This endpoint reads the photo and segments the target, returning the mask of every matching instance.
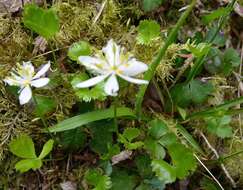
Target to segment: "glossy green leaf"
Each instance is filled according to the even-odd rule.
[[[53,148],[54,142],[55,141],[51,139],[49,140],[45,143],[41,152],[38,158],[41,159],[43,159],[45,157],[50,153]]]
[[[160,26],[156,21],[150,20],[142,20],[144,21],[140,21],[138,28],[138,34],[137,39],[138,43],[147,45],[151,43],[152,41],[160,36]]]
[[[165,0],[143,0],[143,7],[144,11],[147,11],[145,12],[150,11],[151,11],[159,7],[164,1]]]
[[[163,160],[153,160],[151,164],[152,168],[152,169],[155,173],[158,178],[163,182],[167,184],[167,183],[171,183],[175,181],[176,179],[176,172],[174,168],[169,164]]]
[[[71,60],[76,61],[77,61],[79,56],[87,56],[91,54],[91,48],[88,42],[82,41],[78,41],[80,42],[77,42],[71,45],[71,46],[68,51],[68,56]]]
[[[42,161],[39,159],[24,159],[16,163],[15,168],[17,170],[21,172],[21,173],[26,172],[31,169],[36,170],[34,169],[39,169],[42,165]]]
[[[50,9],[46,10],[37,6],[36,4],[26,4],[24,8],[23,19],[24,25],[35,32],[47,39],[54,37],[54,36],[59,30],[59,20],[57,15],[54,10]]]
[[[11,152],[15,155],[22,158],[37,158],[35,151],[34,143],[33,142],[31,138],[27,135],[23,134],[24,135],[21,135],[15,139],[13,139],[10,143],[9,147]]]
[[[193,152],[188,148],[183,145],[184,144],[178,143],[174,143],[167,147],[168,149],[169,154],[172,160],[173,165],[175,169],[175,171],[177,178],[182,179],[183,179],[196,169],[197,163],[194,156],[193,157]]]
[[[108,109],[101,110],[90,112],[76,116],[73,117],[65,120],[57,124],[56,126],[49,128],[50,132],[59,132],[68,130],[76,128],[87,124],[92,122],[101,120],[106,119],[114,118],[114,111],[113,107]],[[117,117],[123,117],[128,116],[126,117],[136,118],[135,115],[131,109],[124,107],[121,107],[117,108]]]

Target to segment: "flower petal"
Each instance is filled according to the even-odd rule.
[[[107,44],[102,50],[104,53],[107,61],[111,67],[116,66],[114,65],[119,65],[120,61],[120,46],[117,45],[113,40],[112,38],[111,40],[109,40]]]
[[[29,102],[32,96],[32,92],[30,86],[28,86],[24,88],[20,93],[19,100],[21,105],[25,104]]]
[[[119,76],[125,80],[132,83],[139,84],[147,84],[150,83],[146,80],[143,80],[134,78],[127,76],[119,74],[118,76]]]
[[[119,85],[116,77],[113,73],[113,75],[111,75],[107,81],[106,81],[104,89],[106,93],[107,94],[111,96],[116,96],[118,95]]]
[[[23,61],[23,64],[22,69],[26,71],[29,71],[29,74],[33,74],[34,72],[34,67],[30,61],[26,62]]]
[[[21,81],[19,81],[9,77],[8,77],[3,80],[3,81],[9,85],[12,86],[20,86],[22,84]]]
[[[93,86],[104,80],[104,79],[108,77],[108,73],[107,75],[103,75],[97,76],[93,78],[87,80],[79,83],[75,86],[78,88],[85,88]]]
[[[37,88],[42,87],[48,84],[50,80],[49,78],[41,78],[31,81],[31,85]]]
[[[104,74],[104,70],[106,69],[105,66],[106,63],[102,60],[95,57],[87,56],[79,56],[79,59],[78,57],[79,62],[83,65],[89,70],[95,73],[102,74]]]
[[[36,74],[33,78],[34,79],[40,78],[42,76],[49,70],[51,65],[49,60],[48,63],[43,66]]]
[[[127,62],[128,63],[122,64],[119,68],[119,70],[121,70],[123,75],[130,76],[135,76],[148,70],[148,68],[147,64],[144,63],[136,60],[135,58],[132,59]]]

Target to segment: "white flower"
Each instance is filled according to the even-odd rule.
[[[123,79],[132,83],[139,84],[148,84],[148,81],[144,80],[137,79],[132,77],[144,72],[147,71],[148,67],[145,63],[140,62],[133,58],[131,54],[124,54],[124,50],[121,49],[112,39],[108,41],[107,45],[103,48],[101,52],[94,57],[86,56],[80,56],[79,61],[89,70],[97,76],[93,78],[87,80],[76,85],[77,88],[85,88],[93,86],[102,81],[107,79],[105,83],[104,89],[107,95],[116,96],[119,89],[119,85],[117,80],[117,76]]]
[[[34,68],[31,62],[30,61],[28,62],[23,62],[23,65],[17,64],[17,69],[12,71],[10,77],[7,77],[3,80],[9,85],[14,86],[18,86],[20,87],[19,94],[19,100],[21,105],[25,104],[29,102],[32,96],[32,93],[31,86],[38,88],[42,87],[48,84],[49,82],[49,78],[43,77],[42,76],[49,70],[50,66],[50,62],[49,62],[42,67],[37,73],[35,73]]]

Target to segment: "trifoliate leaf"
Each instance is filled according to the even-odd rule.
[[[73,151],[84,148],[85,142],[86,144],[87,137],[86,133],[80,128],[78,128],[74,129],[65,131],[61,134],[61,139],[62,139],[61,143],[66,150]]]
[[[80,99],[86,102],[90,102],[92,100],[98,100],[102,101],[106,99],[106,93],[104,91],[104,82],[102,82],[96,85],[96,86],[89,89],[90,88],[76,88],[76,84],[77,84],[88,79],[88,75],[84,73],[83,73],[75,76],[71,82],[72,85],[75,91],[76,96]]]
[[[48,155],[51,151],[53,148],[54,140],[51,139],[45,143],[41,152],[38,158],[41,159],[42,159]]]
[[[214,116],[216,117],[209,117],[205,119],[207,124],[207,130],[212,133],[217,135],[218,136],[222,138],[231,137],[233,134],[232,129],[229,125],[231,121],[231,116],[225,115],[221,117]]]
[[[79,56],[87,56],[91,54],[91,49],[89,43],[88,43],[84,41],[79,41],[81,42],[77,42],[73,44],[72,44],[68,51],[68,56],[71,60],[76,61],[77,61]]]
[[[149,12],[147,11],[151,11],[155,9],[161,5],[164,1],[165,0],[143,0],[143,7],[144,11]]]
[[[57,15],[54,10],[50,9],[46,10],[37,6],[36,4],[26,4],[24,8],[23,19],[24,25],[35,32],[47,39],[54,37],[54,36],[59,30],[59,20]]]
[[[177,178],[182,179],[183,179],[190,174],[190,172],[194,171],[196,169],[197,163],[195,159],[191,150],[180,143],[176,143],[172,144],[167,147],[168,149],[169,154],[172,160],[173,166],[175,169],[175,171]]]
[[[23,134],[24,135],[21,135],[15,139],[11,141],[9,147],[10,147],[10,151],[15,155],[22,158],[28,158],[32,159],[33,158],[37,158],[35,151],[34,143],[33,142],[31,138],[27,135]]]
[[[155,174],[159,179],[160,180],[165,183],[168,184],[166,183],[171,183],[175,181],[176,179],[176,172],[173,166],[172,166],[163,160],[153,160],[151,164],[152,168],[152,169],[155,173]]]
[[[31,169],[36,170],[34,169],[38,169],[42,166],[42,162],[41,159],[25,159],[23,160],[22,160],[16,163],[15,168],[17,170],[21,172],[21,173],[26,172]]]
[[[138,43],[142,44],[149,45],[152,41],[160,36],[160,26],[156,21],[150,20],[144,20],[142,21],[141,21],[138,27],[138,34],[137,39]]]
[[[176,85],[171,91],[171,95],[173,99],[176,104],[177,105],[181,107],[186,107],[192,103],[196,104],[197,105],[203,103],[213,91],[213,86],[209,83],[204,83],[198,80],[193,80],[188,83],[181,83]]]
[[[112,183],[110,177],[106,175],[102,175],[99,170],[91,169],[93,170],[88,170],[88,172],[86,172],[85,177],[84,177],[88,184],[92,185],[93,186],[94,186],[93,190],[106,190],[111,189]]]

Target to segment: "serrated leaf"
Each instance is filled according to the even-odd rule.
[[[36,170],[34,169],[39,169],[42,165],[42,161],[39,159],[25,159],[23,160],[22,160],[16,163],[15,168],[17,170],[21,172],[21,173],[26,172],[31,169]]]
[[[155,159],[162,159],[165,157],[165,153],[166,154],[164,149],[162,145],[161,144],[160,145],[158,141],[151,138],[147,138],[144,142],[144,146],[146,150],[150,153],[151,157]]]
[[[222,71],[223,69],[223,74],[225,74],[227,76],[231,74],[234,68],[238,67],[241,63],[241,59],[237,51],[231,48],[227,48],[224,53],[222,63],[223,61],[223,66]]]
[[[81,130],[83,129],[77,128],[76,129],[65,131],[61,134],[61,144],[63,145],[64,149],[72,151],[78,150],[83,148],[86,142],[87,138],[87,137],[86,133]]]
[[[37,158],[35,151],[35,149],[34,144],[32,140],[28,135],[24,134],[22,135],[21,135],[15,139],[13,139],[10,143],[9,148],[10,146],[10,151],[15,155],[22,158]]]
[[[140,23],[138,27],[138,34],[137,39],[138,43],[147,45],[151,43],[152,41],[160,36],[160,26],[156,21],[150,20],[142,20],[144,21],[140,21]]]
[[[98,170],[92,169],[94,170],[88,170],[90,171],[86,172],[85,176],[85,180],[90,184],[94,186],[93,190],[106,190],[111,188],[112,184],[110,177],[106,175],[102,175]]]
[[[140,130],[136,128],[126,128],[124,132],[123,133],[123,137],[125,138],[130,142],[136,138],[140,135]]]
[[[159,179],[160,180],[165,183],[168,184],[166,183],[171,183],[175,181],[176,179],[176,172],[174,168],[169,164],[163,160],[153,160],[151,164],[152,168],[152,169],[155,173],[155,174]]]
[[[38,158],[41,159],[42,159],[48,155],[51,151],[53,148],[54,140],[51,139],[49,140],[45,143],[41,152]]]
[[[143,0],[143,7],[144,11],[149,12],[147,11],[151,11],[155,9],[161,5],[164,1],[165,0]]]
[[[80,41],[78,42],[77,42],[71,45],[71,46],[68,51],[68,56],[71,60],[76,61],[77,61],[79,56],[87,56],[91,54],[91,49],[89,43],[84,41]]]
[[[167,126],[162,120],[156,119],[154,120],[153,120],[148,124],[151,128],[149,129],[149,133],[153,138],[158,139],[160,138],[168,132],[169,130]]]
[[[57,105],[55,101],[49,97],[41,96],[35,96],[35,97],[37,104],[35,108],[35,114],[40,117],[45,115],[45,114],[49,113],[54,110],[55,110],[56,106]]]
[[[168,149],[169,154],[172,160],[173,165],[175,169],[176,175],[179,179],[183,179],[190,174],[190,172],[194,171],[196,169],[197,163],[195,159],[191,150],[180,143],[175,143],[173,144],[172,144],[167,147]]]
[[[214,90],[212,85],[209,83],[204,83],[198,80],[193,80],[188,83],[181,83],[176,85],[171,91],[171,95],[174,101],[178,106],[182,107],[186,107],[192,103],[196,104],[200,104],[204,102],[213,91]]]
[[[50,9],[46,10],[37,6],[36,4],[26,4],[24,8],[23,19],[24,25],[35,32],[44,37],[47,39],[48,39],[54,36],[59,30],[59,20],[57,15],[54,10]]]
[[[111,176],[112,184],[112,190],[124,190],[124,187],[127,190],[133,190],[137,184],[136,177],[132,175],[129,175],[127,171],[121,169],[115,168]]]

